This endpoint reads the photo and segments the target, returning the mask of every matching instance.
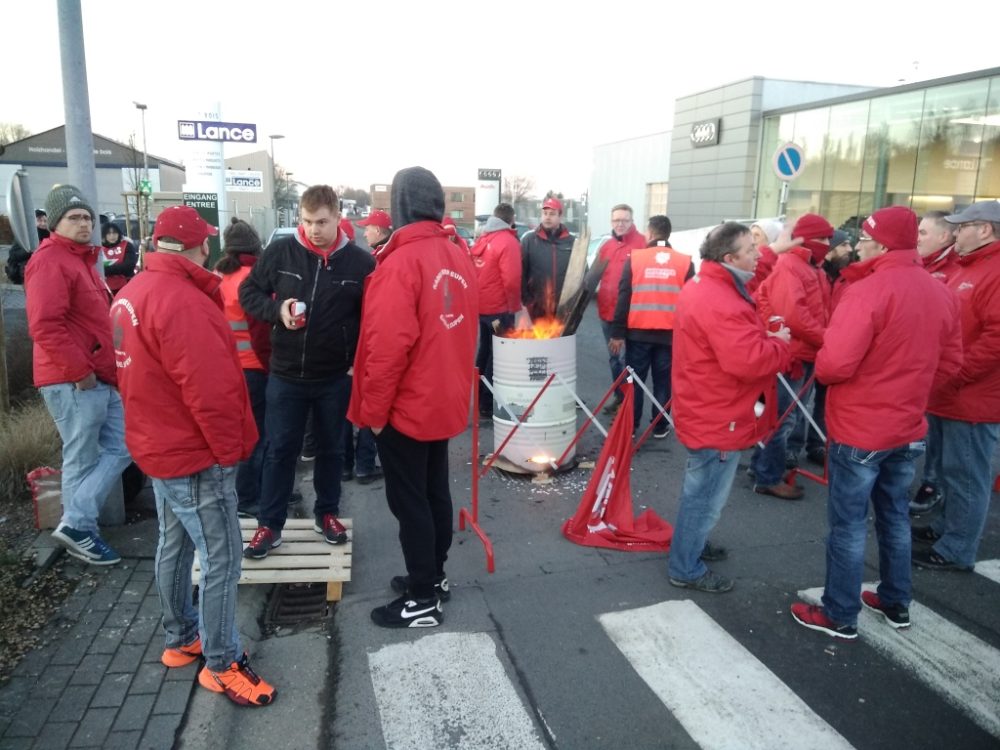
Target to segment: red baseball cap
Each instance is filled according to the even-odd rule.
[[[542,205],[542,209],[550,209],[555,210],[562,215],[563,210],[563,206],[560,200],[553,197],[545,199]]]
[[[374,226],[386,229],[390,229],[392,225],[390,214],[380,209],[374,209],[367,218],[361,220],[356,222],[357,226],[365,227],[366,226]]]
[[[175,243],[169,242],[164,243],[164,249],[180,252],[192,249],[201,245],[207,237],[219,235],[218,229],[205,221],[192,206],[171,206],[161,212],[156,221],[153,234],[154,245],[160,245],[160,238],[169,238],[179,241]]]

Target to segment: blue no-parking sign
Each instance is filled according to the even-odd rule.
[[[804,153],[802,148],[791,141],[780,146],[775,152],[772,161],[774,171],[779,179],[787,182],[795,179],[801,174],[804,164]]]

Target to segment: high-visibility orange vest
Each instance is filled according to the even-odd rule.
[[[265,370],[263,366],[252,347],[248,321],[245,313],[239,302],[238,293],[239,287],[243,280],[249,275],[251,267],[243,266],[233,273],[222,276],[220,291],[224,304],[224,313],[232,331],[236,342],[236,348],[242,369]]]
[[[653,246],[632,251],[630,260],[632,276],[632,288],[627,325],[628,329],[673,330],[677,301],[691,264],[691,257],[668,246]]]

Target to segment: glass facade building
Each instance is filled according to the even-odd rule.
[[[956,211],[978,200],[1000,198],[1000,68],[953,78],[855,94],[819,103],[763,113],[754,216],[773,216],[779,213],[782,187],[769,162],[779,145],[791,141],[804,148],[805,166],[800,176],[789,185],[785,214],[792,218],[813,211],[826,216],[834,225],[847,228],[876,209],[891,205],[908,206],[919,215],[931,210]]]

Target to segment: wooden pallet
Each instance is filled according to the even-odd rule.
[[[327,586],[327,601],[339,601],[342,597],[342,583],[350,580],[353,537],[352,519],[339,518],[348,531],[348,542],[341,545],[330,545],[313,528],[313,519],[288,519],[282,532],[282,545],[269,552],[267,557],[259,560],[243,558],[240,584],[261,584],[325,582]],[[257,528],[257,520],[240,518],[241,534],[244,546],[249,542]],[[197,584],[200,579],[200,562],[196,553],[192,577],[193,583]]]

